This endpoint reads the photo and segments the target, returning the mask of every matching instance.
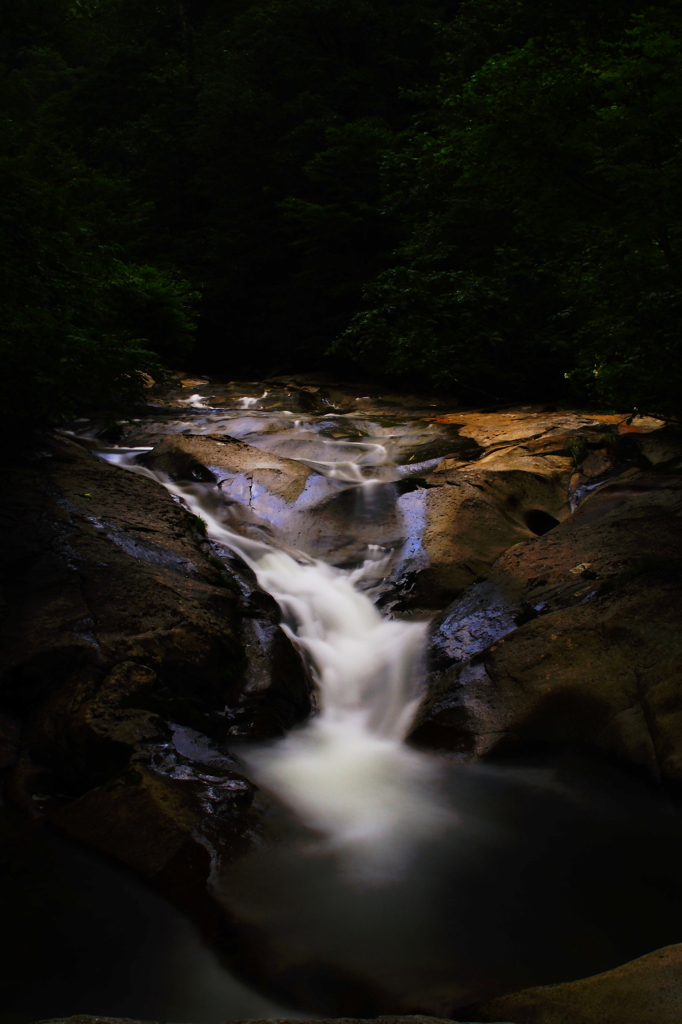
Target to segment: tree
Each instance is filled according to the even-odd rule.
[[[162,375],[161,358],[186,350],[193,332],[191,288],[178,277],[136,260],[134,250],[148,215],[148,208],[121,174],[106,173],[86,163],[75,150],[71,131],[65,127],[69,109],[88,72],[80,53],[92,45],[89,8],[64,3],[47,11],[40,3],[23,2],[5,34],[5,65],[0,70],[0,193],[4,199],[0,223],[0,288],[3,310],[0,350],[3,356],[2,411],[5,418],[64,421],[97,404],[111,407],[141,395],[143,374]]]
[[[419,136],[413,183],[403,205],[418,211],[395,267],[384,272],[368,290],[369,308],[356,316],[342,343],[360,359],[388,362],[398,374],[417,365],[428,379],[444,386],[455,377],[468,386],[492,388],[509,395],[560,389],[565,374],[596,400],[623,407],[636,405],[668,414],[680,412],[679,249],[682,222],[679,127],[682,98],[680,6],[676,3],[635,14],[618,38],[606,40],[583,31],[531,39],[508,52],[490,57],[467,81],[451,74],[442,85],[440,126],[435,133]]]

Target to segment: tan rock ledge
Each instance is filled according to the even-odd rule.
[[[682,1019],[682,944],[675,944],[655,951],[610,971],[574,982],[532,988],[500,997],[469,1011],[476,1021],[489,1023],[512,1019],[517,1024],[678,1024]]]

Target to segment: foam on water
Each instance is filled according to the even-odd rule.
[[[245,396],[237,400],[237,407],[244,409],[255,408],[260,401],[268,396],[268,391],[265,389],[263,395],[256,397],[251,397]]]
[[[202,410],[210,410],[211,406],[205,404],[204,397],[197,393],[190,395],[187,399],[179,399],[179,404],[185,405],[191,408]]]
[[[377,560],[373,557],[355,571],[344,571],[302,554],[298,557],[231,531],[219,520],[220,506],[206,499],[206,488],[175,483],[163,474],[136,465],[132,454],[103,457],[161,482],[193,512],[205,521],[209,537],[239,554],[252,567],[260,585],[276,599],[283,613],[285,629],[304,654],[319,690],[320,713],[284,739],[250,751],[244,756],[257,782],[280,798],[319,838],[320,848],[337,852],[345,872],[373,882],[396,877],[409,862],[416,847],[448,826],[452,816],[436,794],[437,769],[435,760],[406,746],[404,741],[419,703],[425,624],[384,620],[363,588],[377,576]]]

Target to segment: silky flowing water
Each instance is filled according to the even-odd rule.
[[[337,852],[344,870],[355,877],[380,881],[397,875],[408,865],[413,846],[426,842],[451,824],[454,816],[438,796],[434,784],[439,769],[435,760],[408,747],[404,742],[421,697],[426,623],[398,621],[382,617],[372,600],[372,585],[396,556],[371,544],[354,568],[342,569],[311,556],[307,551],[285,550],[244,536],[223,524],[223,493],[215,486],[176,483],[165,474],[145,468],[137,462],[139,451],[101,453],[110,461],[159,481],[205,523],[208,538],[240,555],[254,571],[260,585],[276,599],[282,612],[284,628],[305,657],[318,691],[319,713],[283,741],[244,755],[254,778],[284,802],[304,824],[320,835],[322,847]],[[330,495],[353,488],[358,518],[370,511],[376,486],[401,478],[395,459],[425,431],[423,424],[397,432],[362,418],[363,431],[376,431],[383,440],[337,440],[319,435],[329,417],[288,420],[287,412],[257,413],[260,398],[237,398],[236,407],[250,410],[252,418],[214,412],[210,420],[211,432],[245,438],[261,449],[294,458],[331,483]],[[194,409],[209,409],[197,393],[184,401]]]
[[[584,976],[616,965],[676,939],[682,896],[673,878],[682,847],[678,811],[640,783],[573,756],[496,767],[458,768],[405,742],[423,691],[427,622],[382,614],[387,582],[423,565],[423,475],[447,455],[477,458],[476,444],[428,420],[428,411],[381,410],[371,398],[356,395],[352,409],[300,411],[301,393],[270,385],[205,386],[162,410],[123,425],[119,445],[100,446],[99,454],[122,469],[154,478],[203,522],[216,554],[237,553],[280,606],[283,624],[314,679],[318,706],[314,716],[283,739],[237,746],[243,769],[270,798],[279,841],[250,855],[214,882],[232,920],[243,924],[251,977],[282,1002],[326,1015],[369,1016],[387,1012],[428,1012],[442,1015],[501,991]],[[143,463],[160,439],[171,434],[235,438],[313,470],[296,502],[289,503],[237,472],[217,483],[173,479]],[[335,510],[322,534],[306,529],[321,508]],[[84,423],[75,432],[94,438],[92,426]]]

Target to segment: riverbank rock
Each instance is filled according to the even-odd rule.
[[[504,996],[469,1010],[468,1016],[478,1022],[496,1022],[506,1018],[518,1024],[677,1024],[682,1018],[682,943],[663,948],[608,972],[574,982],[539,987]]]
[[[45,816],[68,832],[121,860],[183,898],[183,890],[201,896],[216,848],[228,857],[247,849],[260,826],[249,809],[254,791],[226,747],[235,737],[277,737],[311,712],[310,689],[299,658],[280,627],[278,608],[239,559],[224,564],[213,553],[198,522],[157,483],[110,465],[71,441],[44,434],[26,452],[5,454],[3,476],[14,484],[2,503],[4,540],[0,551],[5,602],[0,667],[0,740],[10,797],[32,814]]]
[[[529,458],[526,466],[519,455],[513,462],[498,458],[492,463],[485,461],[451,471],[443,467],[432,474],[424,498],[425,524],[422,543],[428,564],[419,574],[415,597],[418,602],[442,607],[449,595],[460,593],[487,571],[500,555],[510,547],[550,529],[569,514],[568,487],[570,476],[570,459],[553,456]]]
[[[250,496],[254,489],[265,490],[291,504],[300,497],[313,471],[299,462],[268,453],[238,440],[224,435],[192,436],[174,435],[167,437],[148,454],[140,459],[143,464],[167,473],[173,480],[215,482],[229,494],[229,485],[238,477],[243,477],[245,489]]]
[[[553,405],[535,405],[490,411],[462,411],[429,417],[432,422],[457,425],[462,435],[470,437],[486,449],[555,434],[560,435],[576,434],[584,430],[590,431],[612,429],[620,433],[647,433],[660,430],[662,421],[646,416],[627,417],[619,414],[582,413],[577,411],[559,409]]]
[[[429,692],[413,733],[416,742],[450,752],[464,762],[538,743],[582,743],[635,763],[651,773],[682,782],[682,638],[679,630],[682,608],[682,479],[676,472],[653,472],[634,468],[590,491],[573,513],[548,533],[508,549],[487,574],[434,621],[431,635]]]
[[[403,499],[413,519],[423,521],[420,552],[414,557],[405,579],[396,584],[403,601],[392,605],[399,610],[422,607],[441,608],[486,574],[498,557],[513,546],[545,534],[564,521],[585,497],[607,480],[630,470],[659,469],[676,472],[682,453],[679,431],[661,429],[662,422],[641,418],[632,424],[617,416],[585,416],[571,412],[514,410],[501,413],[454,413],[432,419],[453,426],[485,447],[485,453],[473,463],[445,457],[421,482],[424,488],[417,499],[411,495]]]
[[[450,1024],[450,1022],[440,1018],[418,1015],[393,1016],[389,1015],[372,1018],[315,1018],[315,1024]],[[158,1022],[140,1021],[134,1021],[127,1018],[116,1018],[86,1015],[76,1015],[66,1018],[54,1018],[36,1023],[39,1024],[158,1024]],[[231,1022],[231,1024],[313,1024],[313,1021],[305,1021],[298,1018],[278,1018],[274,1020],[270,1018],[266,1020],[244,1020]]]
[[[278,456],[224,435],[185,436],[176,434],[165,438],[138,461],[146,467],[163,472],[179,483],[203,489],[203,501],[215,504],[216,512],[227,527],[258,540],[303,551],[336,564],[354,563],[366,555],[368,544],[381,544],[396,548],[402,541],[402,521],[396,512],[394,485],[377,483],[370,492],[326,478],[293,459]]]

